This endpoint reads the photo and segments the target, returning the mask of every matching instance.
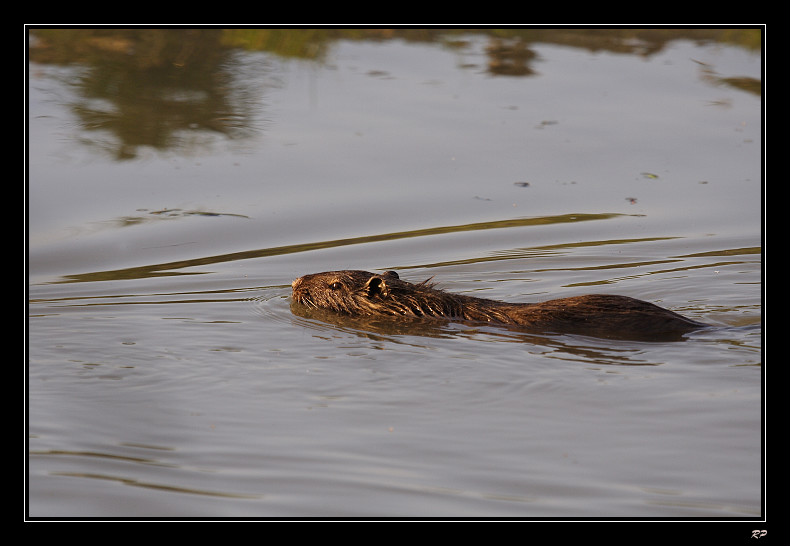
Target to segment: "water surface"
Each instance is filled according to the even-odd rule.
[[[210,31],[32,31],[29,73],[28,256],[28,512],[30,517],[281,517],[754,518],[762,515],[762,315],[761,56],[744,33],[549,31],[395,34]],[[528,335],[473,325],[368,324],[292,311],[289,283],[305,273],[343,268],[396,271],[408,281],[431,277],[447,290],[510,301],[535,301],[594,292],[618,293],[651,301],[717,327],[674,343],[612,341],[566,335]]]

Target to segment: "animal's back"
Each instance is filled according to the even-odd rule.
[[[649,302],[625,296],[600,294],[591,294],[528,304],[517,304],[506,307],[505,312],[519,325],[536,331],[577,333],[614,338],[643,338],[647,339],[665,336],[678,336],[708,325],[693,320]]]

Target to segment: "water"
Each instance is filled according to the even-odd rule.
[[[671,35],[668,40],[611,36],[610,46],[542,34],[523,43],[534,56],[496,56],[486,34],[432,36],[433,41],[328,39],[315,59],[229,46],[214,34],[203,39],[215,48],[184,60],[145,64],[140,41],[134,55],[116,53],[138,38],[108,33],[42,50],[45,36],[32,38],[29,90],[27,395],[29,516],[102,518],[269,517],[759,518],[762,514],[762,224],[761,146],[760,53],[740,45]],[[304,315],[290,305],[290,281],[303,274],[339,268],[398,271],[408,281],[432,277],[446,290],[511,301],[534,301],[593,292],[621,293],[657,303],[717,327],[672,343],[611,341],[567,335],[529,335],[473,325],[370,324],[338,317]],[[174,36],[178,53],[197,47],[190,37]],[[496,75],[505,60],[511,75]]]

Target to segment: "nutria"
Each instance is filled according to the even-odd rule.
[[[570,297],[535,303],[511,303],[451,293],[438,289],[428,280],[415,284],[400,279],[397,273],[390,271],[380,274],[356,270],[344,270],[305,275],[292,282],[293,300],[310,308],[324,309],[355,316],[393,316],[430,317],[499,324],[530,332],[557,333],[574,333],[608,338],[657,339],[679,338],[685,333],[708,326],[648,302],[624,296],[595,294]]]

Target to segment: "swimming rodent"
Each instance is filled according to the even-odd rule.
[[[577,296],[534,303],[511,303],[451,293],[435,288],[430,279],[414,284],[401,280],[396,272],[390,271],[380,274],[357,270],[341,270],[304,275],[292,282],[293,301],[311,308],[329,310],[354,316],[383,317],[387,316],[428,317],[499,324],[529,332],[554,333],[573,333],[608,338],[653,340],[678,339],[686,333],[709,326],[648,302],[625,296],[596,294]]]

